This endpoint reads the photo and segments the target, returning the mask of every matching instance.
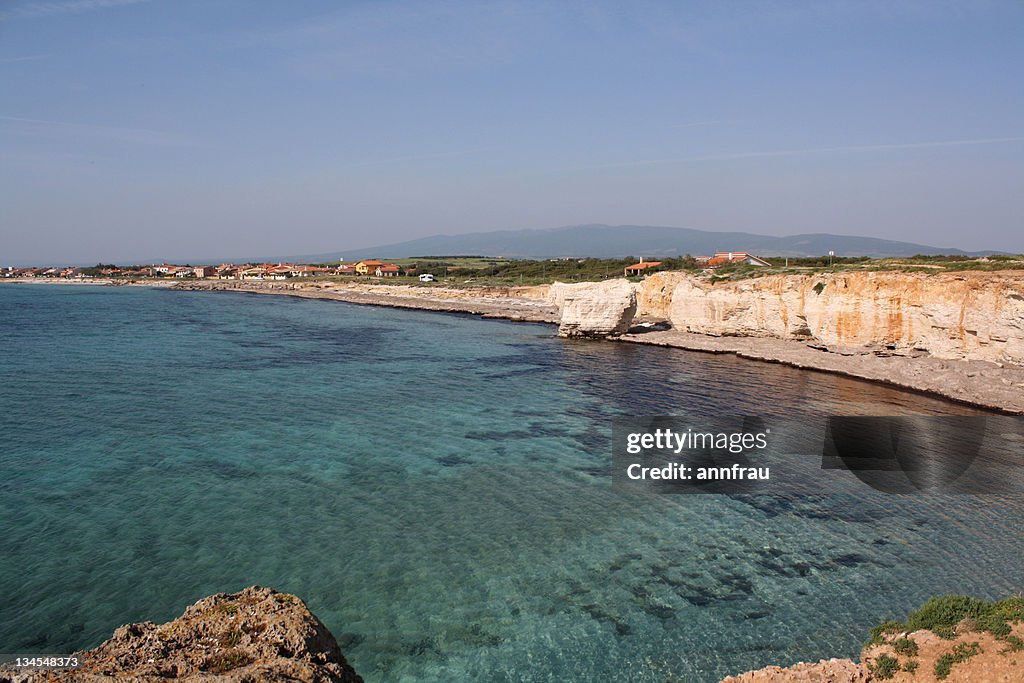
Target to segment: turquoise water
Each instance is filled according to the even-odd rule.
[[[882,495],[854,482],[831,493],[788,499],[746,496],[627,496],[610,491],[610,418],[622,414],[967,413],[953,404],[856,381],[733,358],[629,345],[561,342],[550,327],[290,298],[126,288],[15,285],[0,287],[0,594],[0,652],[59,653],[94,645],[125,621],[166,621],[202,596],[260,583],[300,595],[336,634],[348,659],[368,681],[667,681],[705,681],[766,664],[856,654],[867,627],[944,591],[1000,597],[1024,587],[1024,538],[1018,529],[1024,504],[1020,498]]]

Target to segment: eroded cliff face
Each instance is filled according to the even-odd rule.
[[[680,273],[657,273],[638,285],[639,316],[669,320],[675,329],[716,336],[746,336],[804,340],[836,350],[876,350],[898,353],[922,352],[943,359],[971,359],[1024,364],[1024,273],[1016,271],[930,274],[895,272],[875,272],[769,276],[734,282],[712,283],[709,279]]]
[[[603,337],[625,333],[629,328],[637,309],[636,289],[632,283],[622,279],[593,283],[580,283],[572,284],[556,283],[550,286],[548,301],[560,309],[559,335],[565,337]]]

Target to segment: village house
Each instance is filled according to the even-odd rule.
[[[356,266],[352,264],[341,264],[335,269],[335,273],[339,275],[356,275],[357,273]]]
[[[214,275],[215,269],[211,266],[186,266],[178,269],[174,274],[176,278],[187,278],[192,277],[199,278],[203,278]]]
[[[295,266],[294,264],[279,264],[277,265],[268,265],[265,269],[264,279],[277,280],[284,280],[290,277]]]
[[[239,268],[233,264],[221,264],[215,268],[215,274],[220,279],[232,279],[237,277],[239,272]]]
[[[664,262],[654,261],[644,261],[643,257],[641,257],[639,263],[628,266],[624,269],[624,273],[626,276],[635,275],[641,275],[645,273],[650,269],[659,267]]]
[[[359,275],[369,275],[375,272],[379,266],[389,265],[381,261],[377,260],[366,260],[355,263],[355,272]]]
[[[252,266],[239,270],[237,275],[238,279],[243,280],[253,279],[254,280],[263,280],[266,274],[266,268],[260,264],[256,266]]]
[[[330,274],[333,271],[329,268],[320,267],[308,265],[294,266],[290,272],[292,277],[310,277]]]
[[[375,269],[375,275],[378,277],[394,277],[399,275],[400,269],[398,265],[392,264],[382,264]]]

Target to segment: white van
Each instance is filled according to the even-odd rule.
[[[419,281],[424,282],[433,282],[435,279],[433,274],[424,274],[419,275]]]

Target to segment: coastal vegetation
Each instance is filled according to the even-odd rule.
[[[1011,634],[1011,623],[1024,621],[1024,596],[1011,597],[1001,601],[989,603],[972,597],[960,595],[949,595],[932,598],[902,621],[888,620],[871,629],[869,644],[878,644],[886,641],[886,634],[927,630],[946,639],[953,639],[959,630],[967,632],[987,632],[1000,639],[1006,639]],[[901,647],[906,648],[903,638],[892,643],[899,653]],[[910,651],[900,653],[911,655]]]
[[[659,258],[658,265],[646,270],[644,274],[662,271],[705,272],[714,281],[739,280],[769,275],[873,271],[892,271],[933,273],[963,271],[987,271],[1024,269],[1024,255],[1004,255],[983,257],[922,255],[905,258],[831,257],[827,256],[803,258],[763,257],[769,266],[760,266],[747,263],[731,263],[709,269],[694,256]],[[539,260],[511,259],[489,259],[478,256],[429,256],[394,260],[399,264],[414,271],[412,278],[427,272],[450,285],[498,286],[516,284],[536,285],[560,281],[594,281],[622,277],[625,269],[641,260],[641,256],[629,256],[620,259],[570,258]],[[645,276],[629,276],[629,280],[638,281]]]
[[[556,281],[569,282],[598,281],[626,277],[628,268],[643,263],[643,270],[629,270],[628,280],[639,281],[649,274],[661,271],[676,271],[704,274],[712,283],[743,280],[771,275],[785,275],[874,271],[917,272],[931,275],[946,272],[1024,270],[1024,255],[996,255],[979,257],[956,255],[941,256],[923,255],[900,258],[870,258],[861,256],[779,257],[763,257],[758,264],[741,261],[722,263],[709,267],[706,258],[689,256],[665,258],[655,261],[638,256],[619,258],[582,258],[514,259],[478,255],[428,256],[390,259],[395,269],[380,280],[400,284],[446,285],[453,288],[548,284]],[[378,277],[373,271],[358,275],[351,270],[353,265],[335,261],[305,264],[224,264],[220,266],[159,266],[99,264],[89,267],[48,267],[0,269],[1,278],[60,278],[69,279],[104,278],[116,281],[175,278],[198,279],[237,277],[239,273],[246,273],[246,279],[267,279],[252,274],[262,268],[276,273],[268,279],[285,279],[296,277],[314,281],[345,281]],[[433,282],[422,282],[423,275],[433,276]]]
[[[985,649],[976,638],[984,634],[1003,646],[997,652],[1002,655],[1021,651],[1024,646],[1024,639],[1013,633],[1014,627],[1024,620],[1024,596],[1017,596],[994,602],[988,602],[965,595],[945,595],[931,598],[902,621],[887,620],[871,629],[864,664],[878,680],[890,680],[902,672],[915,673],[924,648],[919,641],[921,632],[929,632],[943,640],[954,641],[935,652],[934,645],[930,648],[934,658],[932,669],[937,680],[948,679],[955,667],[983,653]]]

